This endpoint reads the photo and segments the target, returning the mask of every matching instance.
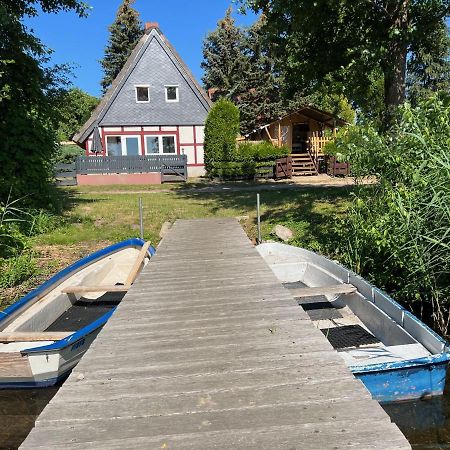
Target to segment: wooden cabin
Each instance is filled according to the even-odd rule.
[[[325,130],[330,130],[333,136],[336,132],[337,128],[347,123],[329,113],[310,106],[305,106],[298,110],[282,117],[253,131],[245,136],[245,140],[252,141],[257,141],[266,140],[271,142],[276,146],[286,146],[292,149],[293,171],[293,176],[311,175],[315,175],[326,172],[325,159],[323,148],[330,138]]]

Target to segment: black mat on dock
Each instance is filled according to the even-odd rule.
[[[88,325],[99,318],[112,309],[116,307],[125,294],[126,293],[109,293],[99,299],[94,301],[90,301],[81,299],[75,303],[72,307],[65,312],[44,331],[62,332],[67,331],[76,331]]]
[[[351,325],[347,326],[341,326],[333,328],[329,328],[321,329],[322,332],[327,338],[333,347],[337,349],[352,347],[357,347],[363,345],[374,344],[380,342],[378,339],[359,325]]]

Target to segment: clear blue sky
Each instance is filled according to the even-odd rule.
[[[42,14],[35,18],[25,20],[26,25],[33,30],[43,43],[54,51],[52,59],[54,63],[69,63],[76,66],[74,70],[76,77],[73,81],[74,85],[96,96],[100,95],[99,83],[102,77],[101,67],[99,61],[103,56],[108,37],[108,27],[114,20],[116,12],[122,0],[86,0],[93,8],[88,18],[78,18],[74,13]],[[224,15],[232,0],[137,0],[134,6],[140,14],[143,22],[149,21],[158,22],[162,31],[174,46],[199,81],[202,74],[200,66],[202,59],[202,42],[207,33],[215,29],[218,20]],[[249,25],[256,19],[250,14],[243,16],[235,13],[236,24]]]

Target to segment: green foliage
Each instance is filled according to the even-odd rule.
[[[83,156],[86,151],[77,145],[60,145],[55,155],[54,160],[54,164],[62,163],[63,164],[69,164],[75,161],[77,156]]]
[[[23,1],[5,1],[0,4],[0,59],[1,63],[0,92],[0,133],[2,137],[0,144],[0,201],[6,202],[12,185],[13,198],[18,198],[27,195],[26,201],[36,206],[48,205],[51,191],[49,182],[51,175],[51,159],[56,149],[56,139],[55,130],[58,120],[56,101],[67,81],[63,67],[49,67],[49,50],[21,23],[25,15],[37,15],[37,9],[41,8],[45,12],[53,12],[74,10],[82,16],[86,11],[86,4],[73,0]]]
[[[209,173],[212,176],[228,179],[252,179],[257,175],[262,176],[267,174],[272,177],[274,164],[277,159],[286,157],[290,154],[291,149],[284,147],[278,148],[267,142],[253,143],[248,142],[239,144],[231,160],[223,161],[215,161],[212,168]]]
[[[18,285],[27,280],[38,272],[38,269],[35,258],[31,252],[24,252],[16,256],[6,259],[0,259],[0,288],[10,288]]]
[[[247,71],[248,61],[244,55],[244,31],[235,25],[235,22],[231,15],[232,9],[231,7],[227,9],[225,17],[217,22],[217,29],[207,35],[203,43],[203,61],[200,65],[204,71],[204,75],[202,81],[207,89],[213,88],[217,90],[216,93],[217,98],[222,97],[231,99],[235,99],[243,89],[243,73]]]
[[[237,27],[231,15],[233,9],[229,8],[226,13],[225,17],[218,22],[217,28],[206,37],[203,44],[203,61],[201,65],[204,70],[203,81],[207,89],[213,88],[214,92],[213,99],[224,97],[230,99],[239,107],[241,118],[241,132],[244,134],[269,121],[279,114],[281,106],[280,81],[278,76],[274,69],[274,61],[272,55],[271,43],[265,39],[263,31],[264,17],[260,18],[248,29]]]
[[[104,74],[101,84],[104,93],[105,93],[119,73],[139,40],[143,34],[143,28],[139,17],[139,13],[132,7],[134,0],[123,0],[118,9],[115,20],[109,28],[110,35],[108,44],[105,50],[105,57],[100,61],[103,68]]]
[[[74,135],[88,119],[99,102],[98,98],[92,96],[78,88],[73,88],[67,91],[63,91],[58,101],[58,110],[60,114],[59,126],[58,129],[57,134],[59,142],[64,141],[70,141]]]
[[[270,161],[274,162],[276,159],[283,158],[287,156],[291,153],[291,149],[287,147],[276,147],[269,142],[268,141],[258,142],[259,143],[244,142],[238,145],[236,155],[234,159],[236,161],[244,161],[251,160],[259,162],[263,161],[264,162]]]
[[[208,174],[215,162],[222,161],[231,161],[236,151],[236,141],[239,131],[239,109],[229,100],[225,99],[221,99],[214,104],[210,111],[206,120],[205,127],[205,140],[204,144],[205,152],[205,167]]]
[[[55,228],[56,222],[56,218],[43,210],[37,211],[33,211],[22,209],[19,205],[24,199],[12,200],[10,195],[5,203],[0,203],[0,288],[11,288],[21,283],[37,273],[38,270],[33,252],[30,249],[30,238],[38,234],[47,232]]]
[[[366,103],[365,90],[383,96],[385,112],[390,119],[391,109],[404,102],[407,57],[414,61],[411,70],[423,63],[424,49],[432,62],[442,58],[441,44],[432,38],[436,29],[443,26],[450,10],[448,0],[437,0],[432,2],[395,0],[384,2],[375,1],[285,0],[243,0],[242,3],[256,11],[262,11],[268,16],[265,31],[276,47],[279,68],[292,95],[296,93],[313,93],[328,78],[342,85],[342,94],[361,109],[370,112],[370,105]],[[383,89],[379,89],[380,75]]]
[[[377,185],[362,187],[358,192],[348,213],[339,230],[341,247],[339,251],[344,262],[360,273],[368,276],[378,285],[394,293],[397,298],[420,310],[431,311],[434,324],[442,333],[447,334],[450,317],[450,123],[450,98],[434,96],[414,108],[407,104],[402,107],[399,119],[389,134],[381,135],[370,126],[350,128],[346,133],[341,134],[329,150],[352,162],[354,172],[360,177],[376,174],[378,181]]]

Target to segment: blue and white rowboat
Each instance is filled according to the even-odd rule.
[[[0,389],[43,387],[51,386],[66,377],[87,350],[113,312],[123,296],[155,251],[149,244],[139,239],[130,239],[105,248],[82,259],[63,270],[36,289],[4,310],[0,312]]]
[[[315,325],[322,331],[356,377],[360,379],[375,399],[381,402],[390,402],[442,395],[444,389],[448,364],[450,357],[450,346],[446,341],[384,292],[378,289],[359,276],[339,264],[313,252],[300,248],[278,243],[266,243],[258,246],[258,250],[278,278],[293,295],[308,314]]]

